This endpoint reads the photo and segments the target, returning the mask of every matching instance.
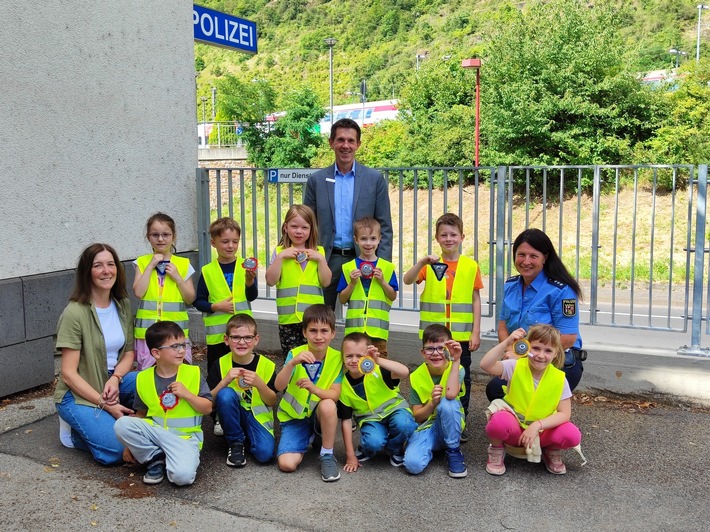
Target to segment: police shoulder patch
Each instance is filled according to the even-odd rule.
[[[521,276],[519,275],[515,275],[506,279],[506,283],[509,282],[514,282],[519,280]]]
[[[548,282],[554,286],[555,286],[560,289],[565,287],[566,285],[562,282],[561,281],[549,278],[548,277]]]
[[[577,313],[577,300],[573,298],[571,299],[562,299],[561,302],[562,308],[562,312],[563,316],[568,317],[574,317]]]

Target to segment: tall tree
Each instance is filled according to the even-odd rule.
[[[636,74],[627,70],[624,45],[619,32],[626,22],[627,9],[610,0],[600,0],[592,4],[574,0],[536,0],[523,9],[510,11],[510,18],[489,41],[482,71],[484,162],[488,164],[587,164],[632,162],[632,146],[649,138],[662,120],[665,112],[662,99],[637,81]]]

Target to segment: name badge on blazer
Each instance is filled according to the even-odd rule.
[[[326,178],[325,181],[328,182],[335,183],[335,179],[333,178]]]

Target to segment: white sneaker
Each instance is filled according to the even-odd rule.
[[[60,442],[67,448],[71,449],[75,448],[71,436],[71,427],[66,421],[59,417],[60,428],[59,433]]]
[[[219,437],[224,436],[224,432],[219,421],[217,419],[214,424],[214,430],[213,428],[214,435]]]

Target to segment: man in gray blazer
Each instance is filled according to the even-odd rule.
[[[363,217],[374,217],[381,225],[381,240],[377,252],[377,256],[391,261],[393,236],[388,186],[381,172],[355,162],[355,155],[360,145],[361,131],[358,123],[350,119],[342,119],[335,122],[331,129],[329,144],[335,155],[335,164],[312,174],[308,179],[303,198],[303,203],[313,209],[317,217],[319,242],[324,247],[327,261],[333,275],[331,285],[324,289],[325,303],[334,308],[337,298],[337,288],[342,272],[342,265],[356,257],[359,253],[354,242],[352,224]]]

